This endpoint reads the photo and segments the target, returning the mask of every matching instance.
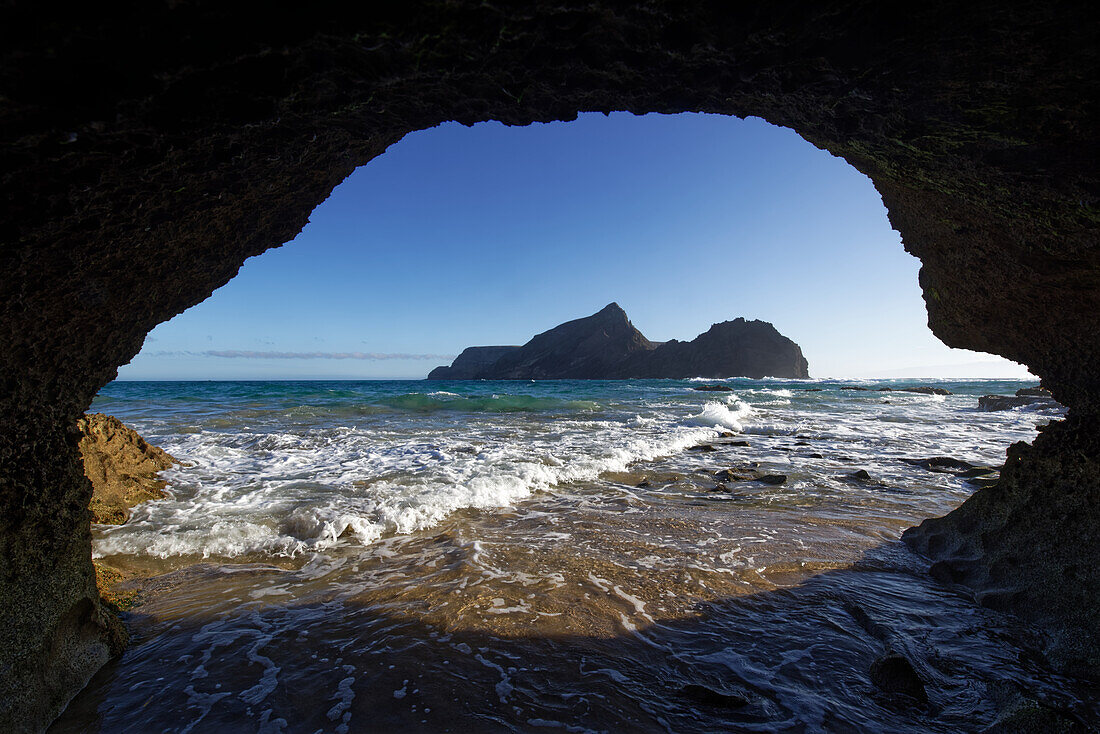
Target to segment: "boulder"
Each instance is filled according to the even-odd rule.
[[[1034,405],[1041,407],[1057,408],[1061,406],[1050,397],[1026,395],[1011,396],[1001,395],[985,395],[978,398],[979,409],[987,411],[998,411]]]
[[[972,470],[976,467],[968,462],[950,457],[937,456],[937,457],[922,458],[916,459],[902,458],[901,461],[905,463],[923,468],[929,471],[940,473],[963,474]]]
[[[93,493],[89,506],[94,523],[121,524],[127,521],[132,507],[147,500],[165,497],[164,487],[167,483],[157,477],[159,472],[179,462],[161,449],[146,442],[140,435],[113,416],[96,413],[86,415],[77,422],[82,435],[79,445],[85,474],[92,483]]]
[[[916,386],[918,387],[898,388],[897,391],[931,395],[952,395],[951,392],[943,388],[927,386]]]

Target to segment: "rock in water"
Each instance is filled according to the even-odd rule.
[[[714,707],[735,709],[745,707],[750,701],[742,694],[723,691],[707,686],[693,683],[682,686],[679,691],[682,696],[694,702]]]
[[[910,661],[904,656],[894,652],[889,652],[873,662],[869,672],[872,683],[885,692],[904,695],[921,702],[927,702],[927,695],[924,683]]]
[[[987,411],[998,411],[1033,405],[1037,405],[1044,408],[1059,408],[1059,404],[1051,398],[1042,395],[1019,394],[1015,396],[997,395],[984,395],[979,398],[979,409]]]
[[[166,497],[163,488],[167,483],[157,478],[158,472],[179,462],[160,448],[148,444],[141,436],[114,417],[98,413],[86,415],[77,422],[83,435],[79,444],[84,466],[84,473],[93,484],[93,493],[89,508],[96,523],[121,524],[128,520],[133,506],[147,500]]]
[[[769,323],[741,318],[713,325],[709,330],[690,342],[653,343],[634,327],[621,307],[613,302],[595,314],[567,322],[534,337],[521,347],[472,347],[463,351],[450,367],[435,368],[428,379],[609,379],[710,377],[761,377],[808,378],[808,364],[797,344],[782,335]]]

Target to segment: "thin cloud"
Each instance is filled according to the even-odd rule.
[[[260,359],[283,360],[306,359],[351,360],[377,361],[394,360],[428,360],[451,359],[453,355],[430,354],[390,353],[358,352],[293,352],[271,351],[229,350],[209,350],[197,353],[201,356],[243,359]]]

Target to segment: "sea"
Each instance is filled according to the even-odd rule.
[[[976,604],[965,588],[941,584],[899,539],[906,528],[953,510],[982,484],[993,484],[1010,443],[1033,440],[1040,426],[1063,415],[1059,407],[980,411],[977,398],[1037,384],[1010,380],[734,380],[486,381],[114,382],[103,388],[90,410],[115,415],[181,463],[163,473],[169,497],[138,505],[124,526],[93,525],[93,557],[127,576],[129,649],[97,674],[51,729],[55,732],[542,732],[978,732],[1030,705],[1095,727],[1100,713],[1084,682],[1058,676],[1042,656],[1043,632]],[[892,693],[871,680],[875,661],[892,652],[908,659],[924,693]],[[945,456],[979,468],[948,471],[920,460]],[[951,394],[905,391],[923,385]]]

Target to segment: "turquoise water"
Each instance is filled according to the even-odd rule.
[[[1015,381],[727,380],[499,382],[291,382],[111,383],[91,407],[115,415],[184,463],[164,473],[170,497],[138,506],[127,525],[93,527],[95,556],[146,579],[128,582],[141,603],[126,619],[138,643],[97,677],[56,726],[55,731],[542,731],[979,731],[1026,698],[1095,719],[1080,685],[1046,671],[1033,632],[972,603],[963,590],[944,587],[897,541],[904,528],[953,509],[975,490],[963,477],[930,471],[903,461],[942,455],[996,468],[1010,443],[1034,438],[1037,425],[1059,417],[1060,410],[979,411],[976,398],[1035,384]],[[913,706],[874,689],[866,671],[888,648],[908,655],[927,684],[929,703]],[[950,396],[900,392],[915,384],[946,388]],[[692,686],[704,686],[727,697],[701,701]],[[721,382],[730,392],[699,392],[692,388]]]
[[[428,529],[459,509],[509,507],[541,491],[583,487],[586,492],[607,473],[629,471],[638,463],[664,459],[672,471],[694,469],[684,449],[725,431],[759,436],[755,457],[782,473],[794,472],[786,490],[819,494],[836,483],[832,473],[864,469],[903,488],[929,480],[896,459],[915,450],[997,465],[1008,443],[1032,438],[1036,422],[1049,417],[1033,411],[979,412],[976,400],[982,393],[1015,391],[1020,382],[937,382],[950,396],[840,390],[859,383],[733,379],[722,382],[733,392],[695,392],[702,380],[493,382],[115,382],[105,388],[91,409],[115,414],[189,466],[168,473],[172,499],[142,506],[126,526],[102,529],[97,536],[96,553],[230,558],[251,553],[290,555]],[[912,500],[886,503],[909,520],[946,511],[970,490],[965,484],[911,488]],[[822,460],[806,457],[795,466],[777,445],[797,434],[816,443]],[[918,382],[881,381],[862,386],[904,388]],[[859,488],[842,486],[857,500]]]

